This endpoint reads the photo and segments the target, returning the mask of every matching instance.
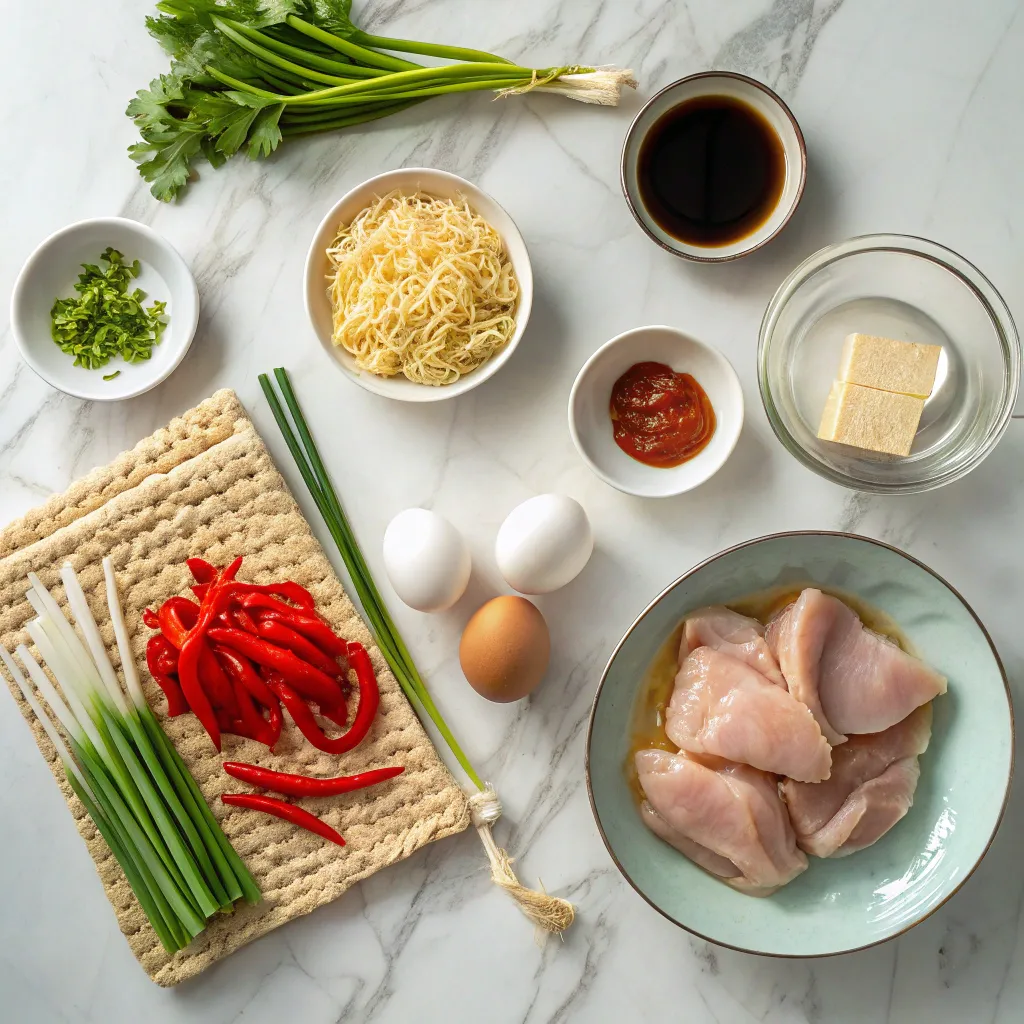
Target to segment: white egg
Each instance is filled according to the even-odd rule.
[[[399,513],[388,525],[383,542],[383,558],[387,574],[396,593],[404,603],[419,611],[436,612],[450,608],[464,593],[471,574],[471,558],[468,546],[458,530],[442,516],[426,509],[412,508]]]
[[[527,500],[515,508],[507,517],[498,532],[495,548],[495,558],[501,574],[512,588],[524,594],[544,594],[563,587],[578,575],[587,563],[593,550],[593,538],[588,518],[582,506],[572,498],[557,494],[543,494]]]

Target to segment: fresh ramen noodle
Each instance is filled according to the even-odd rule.
[[[352,354],[359,368],[388,378],[402,373],[412,382],[437,386],[453,383],[488,360],[508,343],[514,331],[519,286],[499,233],[463,200],[454,201],[417,193],[409,196],[393,190],[342,227],[328,252],[331,268],[329,292],[333,309],[333,343]]]

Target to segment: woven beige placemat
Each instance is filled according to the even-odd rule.
[[[70,559],[89,598],[115,666],[120,666],[103,594],[102,558],[109,554],[116,568],[127,623],[148,700],[194,776],[227,835],[263,890],[263,903],[217,917],[188,948],[170,957],[164,952],[111,853],[65,781],[55,751],[22,699],[15,698],[64,794],[132,950],[150,976],[161,985],[173,985],[195,975],[249,941],[336,898],[357,881],[405,857],[427,843],[465,829],[470,821],[466,798],[438,756],[234,393],[223,390],[0,533],[0,641],[9,648],[30,641],[23,627],[33,614],[25,596],[27,572],[34,570],[64,605],[58,569]],[[246,556],[239,578],[260,584],[291,578],[312,591],[320,611],[344,638],[361,641],[370,652],[381,689],[380,711],[368,737],[355,750],[336,758],[311,748],[288,718],[274,755],[253,741],[225,735],[223,759],[250,761],[281,770],[328,776],[399,763],[407,768],[397,779],[367,791],[301,803],[347,837],[344,850],[289,824],[251,810],[226,807],[218,798],[223,792],[248,789],[222,772],[221,760],[193,714],[166,719],[164,697],[145,669],[145,644],[151,632],[141,621],[141,612],[175,594],[190,595],[186,558],[197,555],[223,565],[239,554]]]

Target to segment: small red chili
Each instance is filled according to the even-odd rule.
[[[258,703],[267,708],[272,708],[279,705],[279,700],[253,668],[252,664],[245,658],[232,649],[219,644],[214,644],[213,649],[222,665],[233,679],[237,676],[247,690]]]
[[[156,629],[160,628],[157,613],[149,608],[145,608],[142,614],[142,620],[145,625],[152,629]]]
[[[223,766],[226,773],[235,778],[261,788],[296,797],[322,797],[343,794],[367,788],[393,778],[404,772],[404,766],[395,766],[370,770],[352,775],[333,778],[320,778],[274,771],[252,764],[236,762],[225,762]]]
[[[345,839],[334,829],[302,808],[278,799],[261,794],[224,794],[221,798],[225,804],[261,811],[294,824],[340,846],[345,846]]]
[[[156,634],[148,639],[146,652],[147,666],[151,674],[163,691],[167,701],[168,717],[175,717],[188,711],[189,707],[178,681],[171,673],[175,671],[177,666],[177,653],[162,635]]]
[[[275,644],[293,651],[298,657],[329,675],[336,678],[343,676],[343,669],[334,659],[320,650],[316,645],[296,631],[279,621],[265,620],[258,623],[258,635]]]
[[[378,685],[369,655],[360,643],[352,642],[348,644],[350,662],[356,673],[359,687],[359,702],[354,720],[350,729],[343,738],[351,737],[349,749],[357,745],[367,734],[378,711],[380,695]]]
[[[223,708],[231,719],[238,718],[240,712],[231,682],[204,637],[197,671],[200,682],[215,708]]]

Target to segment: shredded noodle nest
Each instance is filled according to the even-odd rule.
[[[333,307],[333,342],[353,355],[359,368],[388,378],[402,373],[413,382],[436,386],[453,383],[503,349],[514,332],[519,285],[498,231],[461,199],[455,202],[418,192],[409,196],[393,190],[356,216],[348,226],[342,226],[328,253],[331,265],[328,291]]]

